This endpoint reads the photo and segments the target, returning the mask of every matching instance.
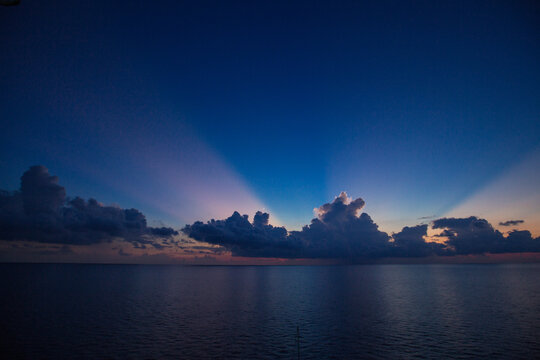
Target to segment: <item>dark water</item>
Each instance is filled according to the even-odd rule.
[[[540,265],[390,265],[311,267],[202,267],[103,265],[5,265],[0,265],[1,352],[4,358],[166,358],[187,359],[210,358],[270,358],[296,359],[296,326],[301,330],[300,355],[302,359],[331,358],[520,358],[527,359],[540,358]]]

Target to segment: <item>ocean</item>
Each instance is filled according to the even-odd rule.
[[[22,264],[0,264],[1,275],[0,318],[1,329],[0,344],[1,358],[56,359],[93,358],[220,359],[467,359],[473,358],[528,359],[540,358],[540,264],[452,265],[270,266],[176,266],[142,265]]]

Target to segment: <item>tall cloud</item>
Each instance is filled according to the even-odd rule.
[[[383,256],[390,246],[390,238],[387,233],[379,231],[378,227],[367,213],[359,213],[366,203],[360,198],[353,200],[343,191],[333,202],[325,204],[315,210],[317,218],[312,219],[311,224],[303,227],[302,231],[292,231],[290,237],[299,239],[302,246],[301,257],[326,258],[354,258]]]
[[[43,166],[33,166],[22,175],[20,191],[10,193],[3,190],[0,194],[0,240],[24,240],[49,243],[74,244],[85,245],[108,241],[117,238],[130,242],[136,245],[151,245],[157,248],[161,247],[160,240],[169,238],[179,233],[170,228],[156,228],[148,227],[145,216],[138,209],[124,209],[113,206],[106,206],[93,199],[85,200],[79,197],[71,199],[66,198],[65,188],[58,184],[58,178],[49,174],[48,169]]]
[[[380,231],[369,215],[365,213],[359,213],[366,203],[360,198],[353,200],[343,192],[333,202],[325,204],[314,210],[317,216],[300,231],[287,232],[285,228],[268,225],[269,214],[259,212],[255,214],[253,222],[249,222],[247,215],[241,215],[236,212],[230,217],[224,220],[212,220],[206,223],[196,222],[183,228],[182,232],[196,240],[223,246],[232,252],[235,256],[258,257],[307,258],[331,258],[354,259],[382,257],[392,255],[401,256],[408,251],[396,251],[395,244],[387,233]],[[418,246],[426,246],[425,241],[421,239]],[[405,234],[400,240],[407,243]],[[428,251],[429,245],[422,253]]]

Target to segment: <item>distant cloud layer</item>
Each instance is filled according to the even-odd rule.
[[[3,190],[0,194],[0,240],[25,240],[38,242],[80,245],[86,245],[109,241],[118,238],[130,242],[136,247],[145,247],[147,244],[159,249],[163,246],[160,240],[166,239],[178,234],[174,229],[164,227],[160,228],[147,227],[145,216],[137,209],[123,209],[118,207],[102,205],[94,199],[85,200],[79,197],[71,199],[66,197],[66,191],[58,182],[58,178],[49,174],[48,169],[43,166],[33,166],[21,176],[21,190],[10,193]]]
[[[172,228],[147,226],[146,217],[138,210],[104,205],[93,199],[85,200],[79,197],[68,198],[64,187],[59,185],[57,176],[52,176],[44,166],[33,166],[22,175],[20,190],[14,192],[0,191],[0,240],[8,241],[17,249],[16,241],[25,241],[50,244],[43,252],[66,253],[71,245],[91,245],[119,240],[129,243],[135,248],[144,249],[150,246],[156,255],[167,255],[166,249],[174,245],[188,255],[219,255],[228,252],[237,257],[299,259],[341,259],[347,261],[359,261],[390,257],[410,258],[415,257],[464,255],[494,253],[540,252],[540,238],[533,238],[528,230],[512,230],[505,235],[496,229],[486,220],[473,216],[466,218],[438,218],[426,224],[404,227],[401,231],[390,235],[379,230],[378,226],[367,213],[361,212],[366,203],[361,198],[351,199],[344,191],[332,201],[315,209],[316,217],[299,231],[289,231],[285,228],[269,225],[269,213],[256,212],[251,222],[248,216],[235,212],[229,217],[222,220],[198,221],[185,227],[180,231],[192,239],[174,239],[179,233]],[[524,220],[510,220],[498,224],[502,226],[513,226],[522,224]],[[131,255],[122,249],[114,248],[119,256]],[[438,233],[429,237],[427,232],[430,228]]]
[[[511,231],[506,238],[485,220],[476,217],[462,218],[443,218],[432,221],[432,228],[442,230],[437,236],[442,242],[426,242],[428,224],[402,228],[401,232],[390,235],[379,230],[368,214],[360,212],[366,203],[360,198],[353,200],[343,192],[332,202],[323,205],[315,211],[317,217],[312,220],[310,225],[304,226],[302,230],[288,232],[284,227],[275,227],[268,224],[269,214],[258,212],[251,223],[246,215],[241,215],[237,212],[225,220],[212,220],[206,223],[198,221],[183,228],[182,232],[196,240],[222,246],[231,251],[234,256],[257,257],[303,258],[338,258],[356,260],[386,257],[422,257],[436,255],[445,256],[490,253],[531,252],[540,252],[540,238],[533,239],[529,231]]]

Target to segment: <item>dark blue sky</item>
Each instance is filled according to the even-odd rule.
[[[311,209],[331,200],[343,190],[366,200],[366,209],[385,231],[396,230],[422,216],[443,215],[471,197],[535,151],[540,144],[540,7],[535,1],[391,2],[220,2],[136,1],[119,4],[103,1],[81,2],[24,0],[18,7],[0,8],[0,84],[3,92],[0,98],[0,189],[18,189],[20,176],[31,164],[44,164],[58,177],[69,193],[140,209],[153,221],[178,227],[198,219],[227,216],[234,210],[251,213],[261,206],[286,225],[298,228],[313,216]]]

